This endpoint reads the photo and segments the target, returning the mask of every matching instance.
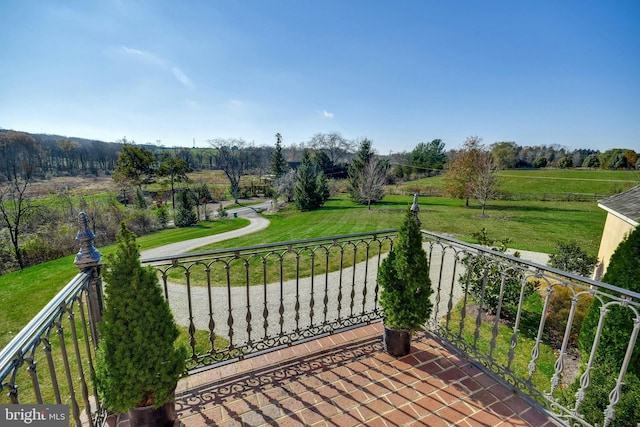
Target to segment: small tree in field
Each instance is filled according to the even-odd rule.
[[[498,169],[495,164],[492,153],[488,151],[484,151],[480,153],[478,158],[477,173],[471,184],[471,192],[481,205],[482,211],[480,216],[485,217],[485,210],[488,200],[495,198],[498,192]]]
[[[462,148],[455,152],[454,156],[448,164],[447,171],[444,177],[446,185],[445,190],[447,195],[451,197],[465,199],[465,206],[469,207],[469,199],[473,196],[472,185],[478,176],[480,155],[484,149],[482,145],[482,139],[476,136],[473,136],[466,139]]]
[[[183,190],[178,193],[178,206],[176,210],[175,217],[175,225],[179,227],[186,227],[194,225],[198,222],[197,216],[194,210],[195,205],[190,193],[188,190]]]

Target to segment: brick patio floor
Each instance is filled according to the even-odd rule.
[[[376,323],[205,371],[181,380],[176,393],[179,424],[189,427],[204,426],[254,426],[269,425],[292,426],[497,426],[523,426],[548,427],[556,425],[545,415],[532,407],[507,388],[449,350],[430,333],[420,333],[414,336],[410,355],[400,358],[391,357],[384,351],[381,340],[382,326]],[[124,427],[129,423],[125,421],[118,424]]]

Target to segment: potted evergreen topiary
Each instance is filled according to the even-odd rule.
[[[104,276],[106,297],[102,321],[99,325],[100,338],[96,361],[96,388],[105,407],[111,411],[129,412],[130,426],[158,426],[171,425],[175,419],[174,393],[179,377],[184,373],[187,354],[185,346],[176,347],[175,342],[179,333],[169,306],[158,285],[155,271],[150,267],[141,267],[139,251],[134,234],[123,223],[117,238],[117,248],[114,254],[108,255]]]
[[[427,256],[422,246],[422,238],[417,217],[411,209],[407,209],[401,226],[398,232],[398,236],[390,253],[381,263],[377,277],[380,288],[379,302],[382,310],[384,327],[384,342],[387,352],[397,357],[404,356],[410,352],[410,342],[413,331],[423,326],[431,314],[432,306],[430,299],[432,292]]]

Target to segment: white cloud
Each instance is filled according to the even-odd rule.
[[[177,67],[173,66],[172,71],[174,75],[177,79],[179,81],[185,86],[190,89],[193,89],[193,84],[189,78]]]
[[[326,111],[327,110],[322,110],[321,114],[323,115],[321,116],[327,119],[331,119],[334,118],[334,113]]]
[[[176,66],[172,65],[167,61],[149,52],[142,50],[125,46],[122,46],[122,51],[128,56],[145,63],[165,69],[170,69],[175,78],[182,84],[189,89],[193,89],[194,86],[192,82],[182,70]]]
[[[145,62],[161,66],[165,66],[165,62],[161,59],[150,53],[138,49],[126,47],[127,46],[121,46],[124,53],[128,55],[141,60]]]

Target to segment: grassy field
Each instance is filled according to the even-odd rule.
[[[581,202],[495,201],[490,202],[483,218],[479,206],[464,207],[464,201],[437,197],[420,198],[420,215],[423,229],[452,236],[465,241],[474,242],[471,234],[485,228],[489,236],[498,239],[510,238],[511,247],[520,249],[550,253],[554,251],[557,241],[574,240],[588,252],[596,255],[606,214],[596,203]],[[266,243],[397,228],[401,222],[403,210],[412,202],[412,196],[387,195],[382,202],[373,206],[371,210],[355,205],[344,196],[330,199],[322,209],[303,213],[290,208],[266,217],[271,221],[271,226],[262,232],[215,244],[203,249],[209,249],[252,245],[258,243]]]
[[[640,183],[640,172],[636,171],[579,170],[573,169],[562,170],[552,169],[535,169],[531,170],[507,170],[499,172],[499,189],[504,192],[517,193],[556,193],[613,194],[626,190]],[[445,182],[442,175],[403,183],[397,187],[401,189],[406,188],[410,189],[419,188],[441,190],[445,188]]]

